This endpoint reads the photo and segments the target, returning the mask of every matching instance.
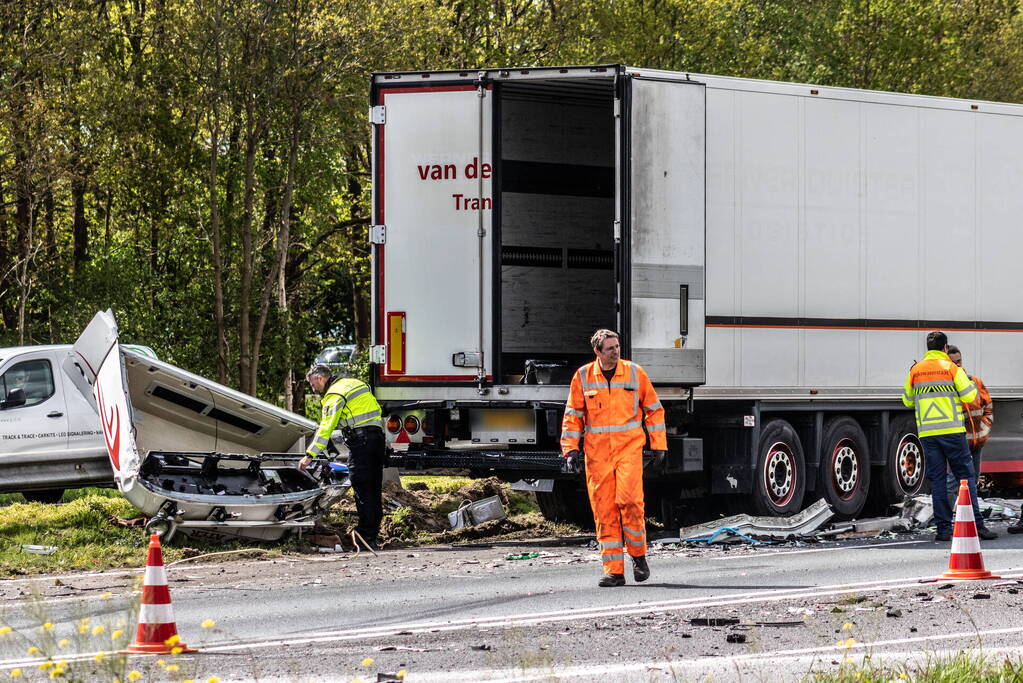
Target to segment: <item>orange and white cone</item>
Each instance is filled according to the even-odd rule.
[[[987,579],[1000,579],[985,568],[981,552],[980,544],[967,480],[963,479],[960,483],[952,544],[948,570],[938,578],[964,580]]]
[[[175,652],[197,652],[180,641],[176,628],[159,538],[158,534],[151,534],[138,622],[136,640],[123,652],[142,654],[171,654]]]

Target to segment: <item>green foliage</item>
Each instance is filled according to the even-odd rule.
[[[1023,660],[1017,657],[997,658],[967,651],[962,651],[948,656],[929,656],[921,663],[875,663],[869,655],[858,663],[848,660],[835,671],[813,674],[803,679],[817,683],[889,683],[896,681],[947,683],[1001,683],[1007,681],[1017,681],[1023,679]]]
[[[644,67],[1023,102],[1023,21],[1018,0],[515,0],[498,3],[480,0],[299,0],[288,4],[262,0],[141,3],[25,0],[0,7],[0,345],[71,342],[96,309],[113,308],[125,340],[153,345],[160,357],[264,398],[303,411],[302,371],[324,345],[368,341],[370,152],[365,110],[369,74],[375,71],[621,62]]]

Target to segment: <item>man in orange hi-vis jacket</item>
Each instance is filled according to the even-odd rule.
[[[602,587],[624,586],[624,550],[632,556],[634,577],[637,582],[645,581],[650,574],[646,553],[642,450],[649,435],[651,449],[657,452],[657,458],[662,464],[667,445],[663,408],[646,373],[639,365],[620,359],[620,345],[617,333],[601,328],[590,339],[597,359],[578,370],[573,377],[564,415],[561,442],[566,471],[578,472],[581,466],[580,439],[584,448],[587,487],[594,516],[604,573],[598,585]]]

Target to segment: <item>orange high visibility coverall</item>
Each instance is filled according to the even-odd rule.
[[[664,411],[646,372],[638,365],[621,359],[609,384],[596,360],[580,368],[573,377],[564,415],[561,445],[563,455],[575,450],[584,450],[587,486],[596,526],[596,532],[605,574],[624,574],[623,541],[631,556],[645,556],[646,542],[642,471],[642,451],[649,432],[651,450],[667,450]],[[584,449],[580,449],[580,438],[584,443]]]

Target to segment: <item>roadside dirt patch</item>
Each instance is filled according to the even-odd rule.
[[[511,491],[509,484],[493,477],[471,481],[453,491],[437,492],[418,482],[403,489],[391,483],[385,484],[383,493],[385,514],[381,530],[381,541],[385,549],[439,543],[454,543],[487,539],[504,539],[542,535],[573,533],[574,529],[549,523],[536,510],[535,500],[531,494]],[[447,515],[467,501],[478,501],[493,496],[498,496],[510,517],[454,531],[450,527]],[[353,527],[357,517],[353,498],[349,497],[333,509],[326,520],[332,531],[342,538],[343,547],[350,543],[348,531]]]

